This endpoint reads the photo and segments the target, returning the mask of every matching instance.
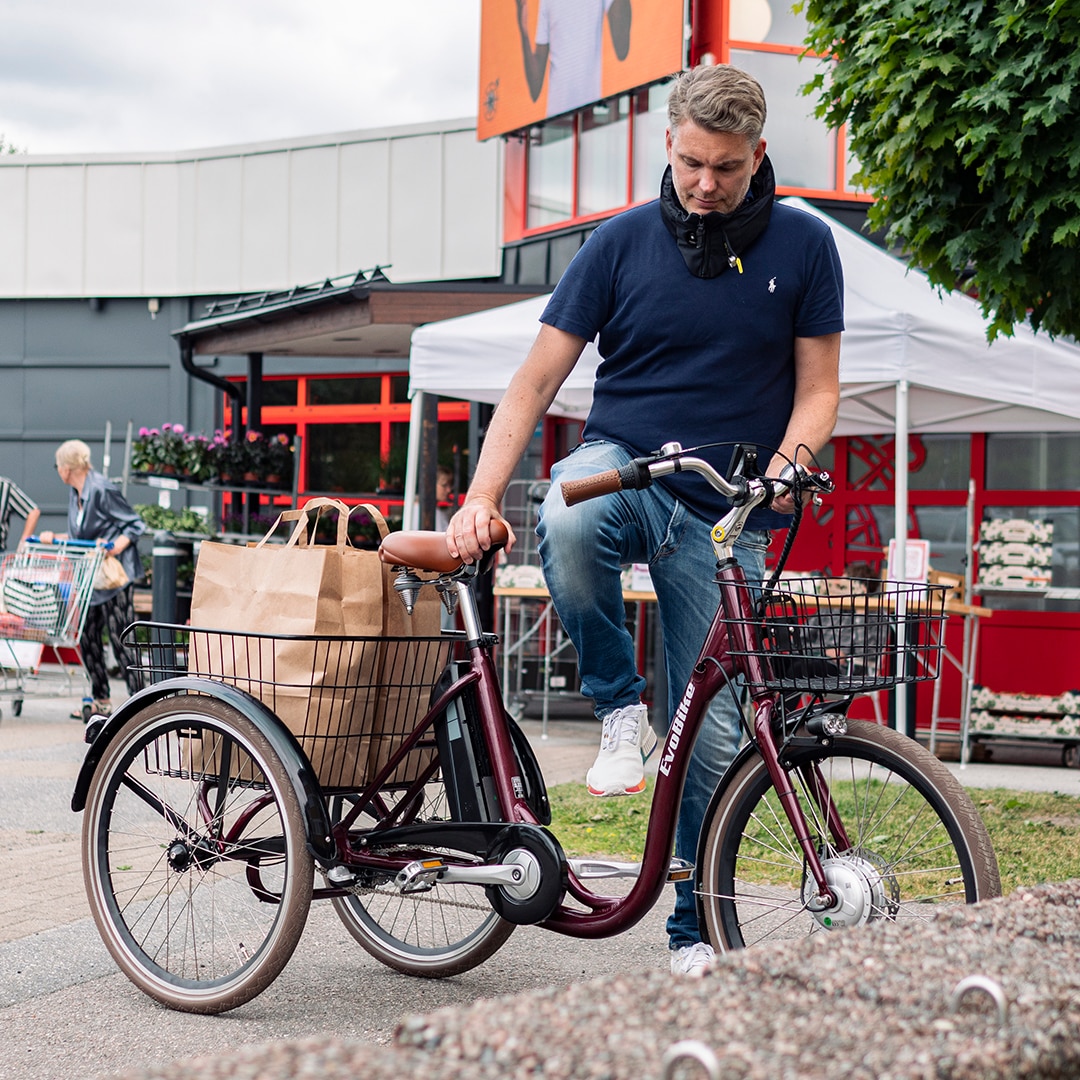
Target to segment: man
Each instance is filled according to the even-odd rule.
[[[32,535],[40,517],[40,509],[16,483],[8,478],[0,476],[0,551],[6,550],[10,520],[13,513],[17,514],[24,518],[25,523],[19,541],[19,545]]]
[[[791,459],[806,463],[831,437],[839,398],[838,357],[843,318],[841,268],[829,228],[816,218],[775,202],[773,174],[763,137],[765,98],[755,79],[731,66],[697,67],[676,80],[668,103],[667,169],[658,201],[634,208],[599,226],[569,265],[543,314],[539,334],[493,417],[467,498],[447,530],[449,549],[471,561],[490,545],[490,526],[512,473],[536,426],[589,340],[597,335],[601,357],[583,443],[555,466],[537,530],[546,582],[561,620],[578,652],[582,687],[603,723],[601,747],[586,783],[595,795],[630,794],[644,789],[643,758],[654,746],[621,596],[620,565],[648,561],[658,601],[669,689],[668,720],[682,695],[716,606],[709,585],[716,567],[708,529],[729,507],[701,478],[676,474],[644,491],[617,492],[567,509],[561,498],[560,483],[622,465],[675,440],[726,469],[733,441],[757,444],[768,475],[776,476]],[[730,695],[720,694],[703,724],[685,786],[676,834],[676,855],[694,862],[701,822],[711,794],[741,739],[739,710]],[[673,973],[700,974],[712,959],[712,949],[701,941],[691,883],[680,883],[668,927]],[[787,526],[794,503],[787,497],[753,513],[734,551],[749,580],[762,580],[770,528]]]
[[[603,25],[606,17],[616,57],[622,62],[630,52],[631,0],[540,0],[535,49],[530,42],[530,18],[528,0],[517,0],[518,20],[527,82],[532,100],[538,101],[549,68],[546,116],[556,116],[601,98]]]

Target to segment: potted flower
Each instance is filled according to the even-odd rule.
[[[161,429],[140,427],[138,438],[132,441],[132,471],[161,475],[174,475],[182,471],[185,451],[184,427],[179,424],[164,423]]]
[[[206,479],[208,483],[218,480],[222,483],[226,483],[221,474],[228,475],[228,469],[221,467],[225,460],[225,449],[229,444],[229,433],[218,428],[206,446]]]
[[[259,430],[249,430],[246,434],[244,445],[247,455],[243,476],[244,483],[249,486],[261,486],[266,474],[268,442],[264,435]]]
[[[217,432],[213,441],[215,448],[214,455],[219,484],[223,486],[239,486],[247,469],[248,454],[245,442],[229,438],[229,433]]]
[[[293,472],[293,453],[291,441],[286,433],[279,433],[266,440],[265,453],[265,466],[264,481],[268,487],[287,488],[291,485]]]
[[[211,467],[209,455],[210,441],[205,435],[186,435],[182,456],[182,464],[181,471],[185,478],[193,482],[202,482],[209,478]]]

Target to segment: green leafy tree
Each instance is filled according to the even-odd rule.
[[[26,151],[17,147],[11,143],[7,142],[4,134],[0,131],[0,154],[14,154],[25,153]]]
[[[805,0],[803,8],[811,29],[808,47],[837,61],[803,89],[818,98],[817,113],[833,127],[848,124],[848,144],[861,166],[855,180],[876,197],[868,216],[938,287],[976,289],[992,339],[1026,319],[1051,335],[1080,333],[1080,0]]]

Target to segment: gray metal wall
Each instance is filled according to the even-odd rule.
[[[81,438],[91,446],[95,468],[102,468],[106,424],[111,421],[113,433],[111,476],[122,473],[123,445],[127,424],[154,426],[168,420],[196,429],[213,426],[214,397],[209,386],[196,385],[180,367],[178,350],[169,333],[189,319],[189,301],[181,299],[163,300],[156,319],[151,318],[146,300],[0,300],[0,472],[13,478],[42,507],[41,529],[64,529],[68,489],[59,481],[54,466],[54,449],[67,438]]]
[[[163,299],[156,318],[151,318],[145,299],[72,300],[0,300],[0,474],[13,478],[42,508],[41,529],[63,530],[66,526],[68,490],[58,479],[54,466],[55,447],[68,438],[81,438],[91,447],[95,469],[103,468],[106,424],[112,424],[110,477],[123,475],[125,438],[129,420],[136,433],[141,426],[158,427],[164,422],[181,423],[189,431],[211,434],[221,423],[221,393],[183,370],[172,332],[203,314],[209,297]],[[267,357],[262,361],[265,376],[315,371],[326,374],[403,370],[407,362],[388,358]],[[197,357],[195,362],[219,377],[247,375],[246,357]],[[154,489],[130,484],[127,495],[132,504],[156,501]],[[181,492],[173,495],[174,509],[189,501],[206,503],[206,497]]]

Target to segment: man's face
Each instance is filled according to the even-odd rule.
[[[765,153],[766,141],[760,138],[755,145],[741,134],[713,132],[685,119],[680,125],[667,131],[666,142],[668,160],[671,166],[675,191],[686,212],[704,215],[712,212],[729,213],[740,206],[749,188],[750,182],[760,165]]]

